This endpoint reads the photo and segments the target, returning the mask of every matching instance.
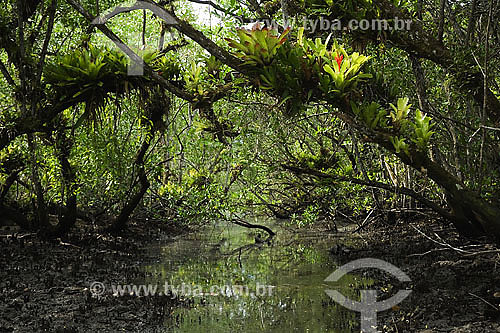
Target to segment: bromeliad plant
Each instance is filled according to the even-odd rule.
[[[193,61],[189,69],[185,74],[184,78],[186,86],[188,90],[200,95],[203,95],[204,91],[204,88],[202,84],[202,77],[203,71],[202,73],[203,67],[200,65]]]
[[[128,84],[130,79],[127,78],[127,59],[125,55],[113,50],[102,48],[98,48],[90,45],[88,49],[81,49],[57,58],[54,62],[48,64],[45,68],[43,78],[45,83],[50,85],[54,93],[56,100],[61,103],[70,103],[85,102],[85,114],[77,124],[78,127],[85,119],[96,121],[98,118],[98,111],[103,108],[111,92],[119,94],[128,90],[132,85]]]
[[[261,28],[258,24],[251,30],[239,29],[237,32],[240,38],[240,43],[230,39],[229,45],[237,49],[237,55],[245,60],[247,65],[253,65],[259,79],[258,84],[261,89],[268,90],[279,96],[285,108],[285,114],[290,116],[302,111],[303,105],[314,99],[323,99],[330,100],[345,96],[355,90],[360,82],[372,76],[361,72],[361,68],[370,58],[355,52],[349,55],[344,48],[333,42],[333,47],[328,47],[329,38],[323,43],[319,37],[313,41],[304,37],[304,28],[299,29],[296,44],[286,43],[285,37],[289,32],[288,28],[279,36],[266,28]]]
[[[347,53],[344,47],[335,42],[329,50],[328,46],[331,34],[324,44],[319,37],[314,41],[304,38],[304,28],[301,28],[298,33],[297,42],[304,52],[310,63],[319,65],[313,67],[319,77],[320,84],[319,87],[325,94],[330,95],[342,96],[356,89],[359,83],[372,77],[371,74],[361,72],[361,68],[370,58],[355,52],[351,54]]]
[[[75,98],[82,95],[86,96],[99,95],[99,92],[111,87],[115,88],[118,77],[123,77],[127,72],[127,60],[126,56],[116,51],[108,49],[89,46],[89,49],[75,50],[74,52],[58,58],[55,62],[48,64],[44,73],[44,81],[52,86],[61,96],[61,98]]]
[[[260,23],[256,23],[251,30],[240,28],[236,30],[239,40],[237,41],[232,39],[226,38],[230,47],[236,48],[239,52],[236,54],[244,60],[247,65],[259,65],[263,66],[270,65],[275,57],[278,50],[283,43],[287,40],[286,35],[290,32],[290,28],[285,29],[280,35],[276,29],[262,27]]]
[[[162,55],[164,56],[159,56],[154,52],[151,57],[150,64],[153,69],[160,75],[166,79],[168,79],[175,83],[176,82],[178,83],[182,81],[182,69],[179,63],[178,59],[175,58],[175,56],[168,54]],[[147,64],[149,59],[144,59]]]
[[[367,127],[373,130],[379,127],[387,127],[387,112],[379,104],[375,102],[371,102],[371,103],[367,105],[363,105],[359,107],[353,102],[351,100],[351,107],[355,115],[359,117]]]
[[[339,98],[348,98],[353,112],[370,130],[386,132],[397,154],[403,152],[409,155],[410,144],[406,140],[411,140],[419,150],[425,150],[433,133],[429,118],[417,110],[414,124],[407,119],[411,108],[408,97],[398,99],[396,105],[389,104],[392,109],[389,113],[376,102],[361,105],[353,99],[349,98],[356,91],[359,84],[372,76],[361,71],[363,66],[370,58],[355,52],[349,54],[343,47],[334,42],[332,46],[328,47],[330,37],[323,43],[320,38],[313,40],[304,38],[304,28],[299,29],[296,44],[292,45],[288,42],[278,49],[284,42],[284,36],[288,31],[284,32],[280,37],[274,37],[273,52],[267,52],[255,53],[261,49],[259,43],[264,44],[263,39],[270,38],[269,31],[258,26],[251,30],[237,30],[242,43],[231,41],[230,46],[237,48],[242,58],[247,59],[247,64],[253,64],[258,74],[260,89],[269,90],[280,96],[282,103],[288,106],[286,110],[289,116],[298,113],[304,104],[313,99],[321,99],[332,102]],[[411,125],[415,128],[414,134],[410,133]]]
[[[396,151],[396,153],[404,152],[408,155],[410,155],[408,147],[409,147],[407,143],[405,142],[405,138],[403,137],[393,136],[395,137],[391,137],[390,140],[392,143]]]
[[[104,100],[108,93],[121,93],[129,91],[139,84],[145,84],[148,78],[140,76],[128,76],[127,71],[129,60],[125,53],[107,48],[100,48],[89,45],[88,49],[81,49],[60,57],[46,66],[44,73],[44,82],[51,85],[59,96],[61,100],[77,98],[88,101],[94,99]],[[145,52],[141,55],[145,63],[149,65],[161,75],[166,78],[173,80],[178,80],[181,73],[181,67],[166,55],[160,55],[156,52]]]
[[[412,140],[417,146],[421,151],[426,151],[431,137],[435,133],[431,130],[436,124],[430,124],[431,118],[422,113],[419,109],[418,111],[417,109],[415,117],[415,123],[413,124],[415,131],[415,136]]]
[[[333,93],[339,95],[345,95],[346,92],[356,89],[359,83],[366,79],[371,78],[371,74],[364,73],[360,72],[361,67],[370,59],[368,57],[355,52],[349,55],[344,49],[343,47],[339,46],[335,43],[333,48],[326,60],[327,63],[324,66],[324,71],[330,75],[331,81],[334,85],[334,88],[332,87],[328,89],[328,93]]]
[[[432,119],[424,114],[418,109],[416,111],[413,124],[407,118],[410,111],[411,104],[407,104],[409,100],[406,96],[405,98],[399,98],[396,106],[389,104],[392,108],[390,115],[392,122],[392,130],[401,135],[399,136],[392,136],[391,141],[397,153],[403,151],[409,155],[408,149],[408,145],[405,141],[405,136],[411,139],[411,140],[416,146],[416,148],[422,152],[426,152],[431,138],[434,133],[431,129],[436,125],[430,123]],[[415,132],[411,133],[411,128],[413,127],[414,131]]]
[[[211,56],[205,59],[204,64],[205,62],[206,71],[211,78],[218,79],[223,79],[223,75],[225,74],[223,71],[223,63],[216,58],[214,55]]]
[[[407,97],[403,97],[405,98],[399,98],[397,102],[397,106],[396,106],[391,103],[390,104],[392,110],[390,114],[390,116],[392,120],[393,125],[397,128],[399,128],[403,127],[406,123],[407,119],[406,119],[408,115],[410,110],[411,104],[408,104],[409,98]]]
[[[426,152],[431,138],[434,133],[431,129],[436,125],[430,123],[432,119],[417,109],[414,118],[414,123],[407,119],[410,112],[410,106],[408,97],[398,98],[397,106],[389,103],[392,109],[389,113],[376,102],[359,105],[352,101],[350,102],[352,110],[355,116],[363,122],[365,126],[371,130],[384,132],[391,135],[389,138],[397,153],[403,152],[410,156],[409,150],[410,146],[406,141],[407,139],[411,140],[419,151]]]
[[[74,103],[85,102],[85,112],[78,122],[77,127],[85,120],[97,120],[100,112],[111,94],[119,95],[151,85],[151,79],[145,76],[128,76],[128,69],[129,59],[125,54],[119,51],[106,48],[100,48],[89,45],[88,49],[81,49],[60,57],[45,67],[43,79],[45,83],[50,85],[58,102],[65,103]],[[181,69],[174,59],[166,55],[161,55],[157,52],[146,51],[139,54],[148,65],[165,78],[181,85],[185,84],[180,81]]]

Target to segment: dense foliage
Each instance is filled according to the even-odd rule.
[[[108,215],[111,231],[121,230],[136,211],[166,223],[196,224],[224,219],[241,222],[246,214],[269,214],[302,226],[324,220],[335,228],[335,219],[361,220],[378,215],[389,219],[402,212],[417,214],[431,210],[466,235],[500,235],[500,155],[498,135],[500,122],[499,58],[495,56],[500,50],[500,8],[491,1],[434,2],[381,0],[375,1],[248,1],[244,7],[233,1],[217,1],[207,14],[183,1],[156,3],[179,21],[171,27],[149,11],[131,11],[114,17],[104,25],[90,25],[91,18],[118,5],[119,1],[8,0],[0,10],[0,93],[2,100],[0,139],[1,192],[0,207],[4,216],[25,228],[36,229],[49,236],[66,234],[78,219],[88,222]],[[344,24],[353,19],[385,19],[392,24],[396,18],[412,21],[410,30],[311,30],[313,20],[338,20]],[[120,40],[145,60],[144,76],[129,76],[130,59],[112,41]],[[241,22],[259,19],[274,19],[276,26],[257,24],[241,27]],[[296,23],[288,28],[283,16]]]

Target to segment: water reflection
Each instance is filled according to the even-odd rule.
[[[335,270],[335,263],[328,251],[336,241],[337,236],[320,232],[310,232],[294,233],[273,225],[277,235],[271,244],[259,243],[257,233],[238,226],[223,224],[198,233],[185,236],[161,248],[163,260],[159,263],[146,268],[151,274],[148,283],[168,284],[182,294],[181,285],[191,296],[196,293],[191,306],[176,309],[166,325],[168,332],[350,332],[360,331],[356,314],[334,303],[325,293],[324,289],[336,289],[348,297],[359,300],[359,290],[367,287],[372,282],[354,275],[348,275],[342,278],[337,285],[324,283],[324,279]],[[235,286],[229,296],[222,295],[217,286]],[[262,293],[262,286],[272,286],[272,292]],[[246,286],[242,291],[239,286]]]

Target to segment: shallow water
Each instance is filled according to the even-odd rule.
[[[315,231],[291,232],[273,222],[271,226],[277,234],[271,244],[256,244],[257,231],[230,224],[223,224],[184,236],[155,250],[161,252],[161,261],[146,267],[149,277],[147,282],[164,286],[167,282],[173,292],[183,299],[191,299],[189,306],[177,308],[165,324],[166,332],[350,332],[359,332],[359,315],[338,305],[326,295],[325,289],[335,289],[350,298],[359,300],[359,290],[371,285],[372,281],[353,275],[346,275],[337,283],[325,283],[324,279],[336,269],[333,256],[327,251],[337,242],[338,235]]]

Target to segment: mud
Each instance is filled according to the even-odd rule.
[[[120,236],[112,236],[81,226],[66,238],[53,241],[43,241],[35,234],[12,233],[4,230],[0,238],[0,332],[152,332],[161,327],[172,308],[179,305],[178,300],[168,296],[147,297],[125,296],[115,297],[111,290],[106,290],[100,297],[94,297],[89,289],[92,282],[98,281],[107,286],[143,280],[143,265],[154,258],[149,258],[143,248],[152,240],[173,235],[182,231],[168,228],[158,229],[154,224],[143,221],[136,221],[129,229]]]
[[[410,296],[399,305],[390,310],[378,314],[379,330],[386,332],[418,332],[422,333],[445,332],[463,333],[468,332],[500,332],[500,252],[496,245],[485,240],[472,241],[459,236],[452,228],[437,220],[401,221],[394,225],[380,223],[371,227],[371,229],[359,234],[356,249],[334,253],[338,258],[340,264],[356,259],[368,257],[383,259],[399,267],[411,278],[412,282],[402,285],[386,274],[371,270],[364,272],[378,280],[377,285],[380,292],[390,295],[403,288],[412,290]]]

